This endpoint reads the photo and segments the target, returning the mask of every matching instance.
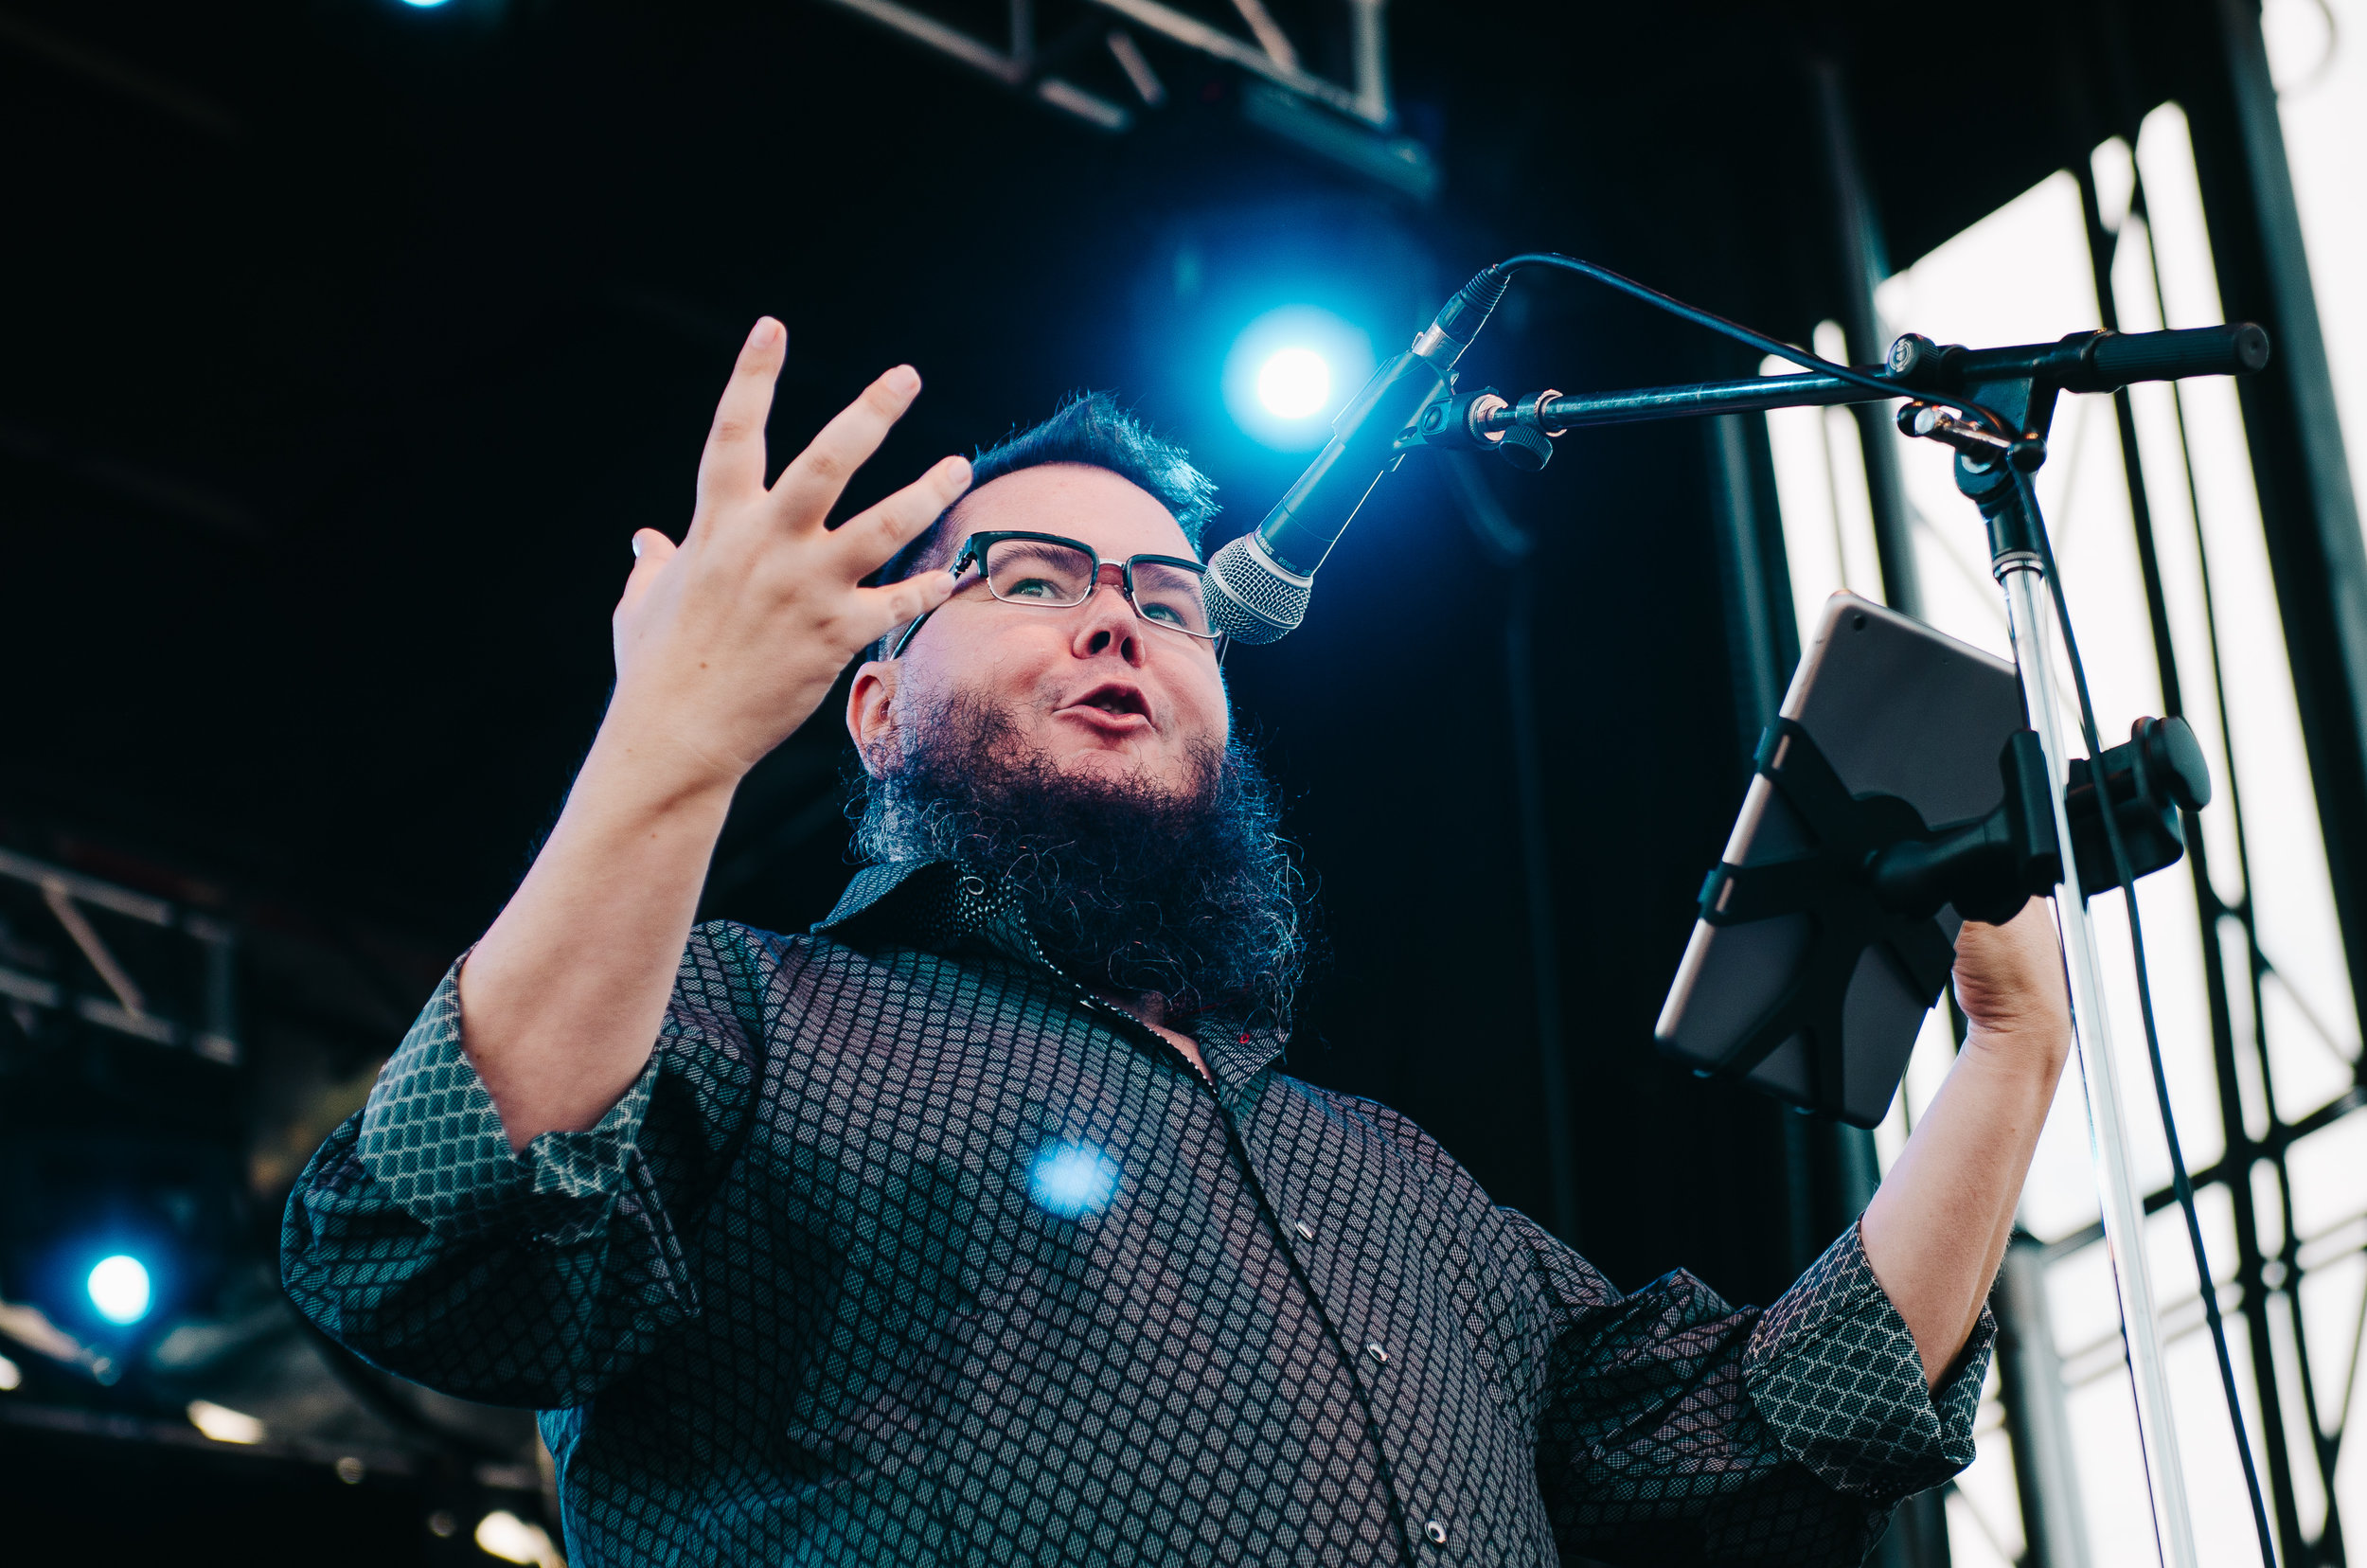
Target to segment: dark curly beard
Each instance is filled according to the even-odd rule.
[[[1169,791],[1138,775],[1117,780],[1076,778],[1018,739],[1006,713],[971,696],[905,719],[890,754],[879,752],[863,779],[857,849],[878,861],[952,860],[1001,883],[1017,897],[1045,957],[1082,984],[1125,994],[1157,996],[1170,1020],[1213,1011],[1285,1027],[1308,953],[1304,884],[1280,831],[1277,793],[1252,753],[1239,741],[1196,754],[1186,788]]]

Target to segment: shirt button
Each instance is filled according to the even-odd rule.
[[[1388,1353],[1378,1341],[1369,1341],[1364,1348],[1378,1363],[1386,1364],[1389,1359]]]
[[[1434,1518],[1427,1522],[1424,1527],[1424,1534],[1432,1544],[1443,1546],[1448,1540],[1448,1531],[1443,1523]]]
[[[1298,1235],[1303,1240],[1311,1242],[1314,1238],[1316,1233],[1303,1221],[1295,1223],[1294,1227]]]

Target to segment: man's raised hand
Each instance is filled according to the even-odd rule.
[[[645,766],[682,767],[685,787],[735,782],[812,714],[845,666],[868,644],[949,597],[954,579],[942,570],[872,589],[858,584],[957,499],[970,481],[969,462],[950,455],[909,485],[831,530],[825,522],[852,473],[871,455],[920,390],[919,377],[908,365],[886,371],[823,429],[768,489],[764,427],[787,345],[783,327],[768,316],[755,325],[721,400],[700,465],[693,522],[679,548],[655,528],[634,534],[635,563],[613,618],[617,684],[608,723],[623,727]]]
[[[739,778],[814,711],[842,669],[866,644],[947,597],[952,579],[941,571],[879,589],[857,584],[965,491],[970,464],[949,456],[921,478],[832,531],[825,522],[850,474],[868,458],[920,389],[909,365],[888,371],[828,424],[768,489],[763,432],[786,343],[782,326],[767,317],[752,331],[720,403],[699,472],[695,515],[680,548],[653,528],[634,534],[637,559],[613,619],[618,681],[607,716],[556,824],[517,892],[467,959],[458,978],[464,1042],[515,1149],[546,1131],[592,1128],[643,1072],[657,1036],[715,845]]]

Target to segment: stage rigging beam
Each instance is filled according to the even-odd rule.
[[[1307,69],[1297,49],[1261,0],[1234,0],[1234,9],[1253,36],[1248,38],[1161,0],[1077,0],[1066,8],[1085,18],[1100,11],[1129,26],[1109,29],[1078,24],[1043,46],[1034,0],[1010,0],[1006,39],[986,40],[901,0],[828,0],[1001,85],[1107,134],[1123,134],[1137,122],[1138,111],[1051,69],[1067,69],[1097,40],[1145,110],[1169,102],[1135,35],[1230,66],[1250,79],[1239,97],[1244,120],[1334,164],[1425,202],[1436,194],[1439,170],[1422,143],[1397,134],[1386,44],[1387,0],[1345,0],[1345,40],[1355,80],[1344,84]]]
[[[2257,7],[2243,0],[2201,0],[2220,46],[2196,55],[2198,71],[2186,105],[2222,306],[2230,319],[2258,320],[2270,333],[2277,351],[2266,373],[2243,380],[2238,390],[2270,562],[2354,995],[2367,995],[2367,541],[2363,541]]]

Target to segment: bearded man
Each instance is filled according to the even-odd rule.
[[[2057,956],[2043,910],[1961,936],[1955,986],[1973,1028],[1948,1081],[1864,1215],[1771,1310],[1733,1309],[1682,1272],[1628,1296],[1523,1216],[1499,1208],[1407,1117],[1279,1072],[1303,934],[1272,793],[1237,740],[1198,578],[1208,483],[1105,399],[1088,399],[969,464],[955,456],[834,530],[825,516],[920,386],[909,366],[882,375],[768,486],[763,431],[786,335],[767,318],[745,344],[703,453],[694,519],[680,547],[646,529],[614,619],[615,693],[561,818],[511,901],[435,994],[361,1111],[315,1155],[288,1208],[283,1262],[290,1294],[322,1328],[383,1368],[464,1398],[541,1409],[575,1563],[1856,1563],[1898,1499],[1962,1468],[1992,1331],[1983,1305],[2070,1038]],[[691,920],[734,787],[865,653],[845,713],[864,769],[866,867],[810,935]]]

